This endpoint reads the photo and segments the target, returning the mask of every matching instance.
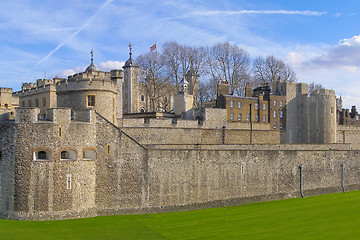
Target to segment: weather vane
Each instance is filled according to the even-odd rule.
[[[132,43],[130,41],[129,47],[130,53],[130,57],[132,54]]]

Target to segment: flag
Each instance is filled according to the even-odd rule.
[[[154,45],[150,47],[150,51],[154,51],[156,48],[156,42]]]

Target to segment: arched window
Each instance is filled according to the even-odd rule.
[[[83,150],[83,160],[95,160],[96,158],[96,151],[94,149],[90,148],[87,148]]]
[[[60,153],[60,160],[76,160],[76,151],[71,149],[65,149],[67,150],[62,150]]]
[[[46,161],[50,161],[51,159],[51,154],[50,150],[44,149],[38,149],[33,152],[33,160]]]
[[[5,107],[7,110],[8,108],[8,104],[6,102]]]
[[[144,99],[144,95],[141,95],[141,100],[142,102],[146,99]]]

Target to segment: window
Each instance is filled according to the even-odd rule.
[[[233,108],[234,106],[234,102],[232,101],[230,101],[230,108]]]
[[[144,102],[145,98],[144,100],[144,95],[141,95],[141,101]]]
[[[257,115],[255,115],[255,121],[258,122],[259,120],[259,116]]]
[[[245,172],[245,168],[243,164],[241,164],[241,173],[244,174]]]
[[[230,120],[234,120],[234,113],[231,113],[230,116]]]
[[[25,101],[22,101],[22,106],[24,109],[25,105]]]
[[[273,106],[277,106],[277,104],[276,100],[274,100],[273,105]]]
[[[66,150],[61,151],[60,156],[60,160],[76,160],[76,152],[74,150],[68,149]]]
[[[263,106],[263,110],[266,110],[266,104],[264,102]]]
[[[32,107],[31,100],[28,100],[28,107]]]
[[[241,109],[242,107],[242,102],[239,101],[238,104],[238,108]]]
[[[90,107],[95,107],[95,95],[87,95],[87,106]]]
[[[39,107],[39,100],[37,99],[35,99],[35,107]]]
[[[84,149],[83,154],[83,159],[86,160],[95,160],[96,158],[96,151],[92,149]]]
[[[283,105],[283,102],[281,100],[280,102],[280,107],[284,106]]]
[[[44,161],[44,160],[48,161],[51,160],[51,155],[50,151],[43,149],[39,149],[41,150],[34,151],[33,154],[33,160],[40,160]]]
[[[43,107],[46,107],[46,98],[44,98],[42,99],[43,105]]]
[[[274,111],[274,117],[275,119],[277,114],[276,111]]]
[[[258,103],[255,103],[254,107],[256,111],[257,109],[258,111]]]
[[[238,114],[238,120],[241,121],[242,119],[242,114]]]
[[[263,115],[263,121],[266,122],[266,115]]]
[[[72,189],[72,175],[70,174],[66,174],[66,189]]]
[[[110,144],[107,144],[107,148],[106,153],[109,154],[110,154]]]
[[[250,121],[250,114],[247,114],[247,116],[246,120],[249,121]]]
[[[7,110],[8,108],[8,104],[6,102],[5,107]]]
[[[280,122],[280,129],[283,129],[283,122]]]
[[[280,111],[280,117],[282,120],[283,116],[283,111]]]
[[[274,121],[273,128],[276,128],[277,127],[277,123],[275,122]]]
[[[58,136],[61,137],[62,135],[62,128],[60,126],[58,129]]]

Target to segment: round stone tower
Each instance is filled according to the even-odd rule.
[[[68,77],[68,79],[61,81],[56,84],[57,100],[57,107],[67,107],[72,109],[73,118],[76,120],[79,116],[75,116],[81,114],[81,111],[93,109],[98,113],[114,124],[116,124],[117,113],[122,113],[118,110],[119,94],[119,90],[121,87],[123,74],[122,70],[113,70],[110,72],[98,71],[93,62],[93,55],[91,51],[91,63],[83,73],[78,73]]]

